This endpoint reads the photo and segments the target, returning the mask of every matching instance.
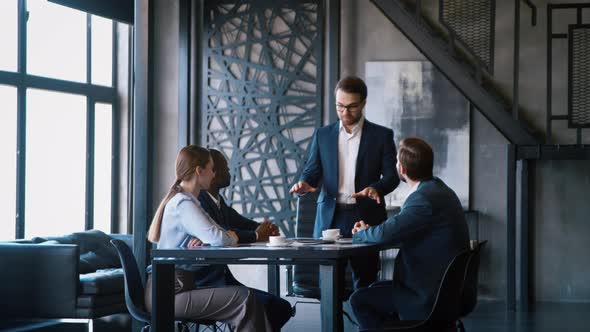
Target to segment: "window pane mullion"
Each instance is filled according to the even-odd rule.
[[[25,236],[26,186],[26,160],[27,152],[26,137],[27,107],[26,89],[20,86],[17,91],[17,162],[16,203],[16,224],[15,231],[17,239],[21,239]]]
[[[87,98],[87,114],[86,137],[86,178],[85,207],[85,228],[86,230],[94,228],[93,212],[94,210],[94,160],[95,130],[95,106],[92,98]]]

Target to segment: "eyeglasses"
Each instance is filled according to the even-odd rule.
[[[357,110],[361,105],[364,100],[361,101],[356,103],[353,103],[348,105],[336,104],[336,109],[339,113],[343,113],[344,111],[353,112]]]

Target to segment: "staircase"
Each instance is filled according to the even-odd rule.
[[[541,140],[531,133],[525,124],[511,113],[511,107],[507,98],[499,94],[499,90],[479,66],[469,61],[467,57],[462,55],[464,50],[451,43],[447,42],[442,32],[433,24],[428,22],[427,18],[421,15],[420,4],[403,3],[398,0],[371,0],[382,12],[447,78],[492,124],[500,132],[514,145],[536,145],[541,144]]]

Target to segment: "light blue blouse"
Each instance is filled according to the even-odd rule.
[[[157,246],[160,249],[166,249],[179,248],[185,239],[191,235],[198,238],[204,243],[213,246],[237,246],[237,240],[232,237],[205,212],[197,198],[191,193],[185,192],[181,192],[172,197],[165,207],[162,221],[160,239]]]

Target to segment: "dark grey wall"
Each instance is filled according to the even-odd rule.
[[[151,149],[153,181],[152,209],[154,213],[159,203],[175,180],[175,161],[178,150],[177,146],[178,138],[178,43],[178,15],[179,5],[177,0],[159,0],[153,2],[155,6],[155,36],[154,43],[156,44],[154,54],[155,61],[154,70],[154,105],[153,128],[154,135]]]
[[[590,301],[590,286],[586,283],[589,267],[586,253],[590,246],[587,240],[589,234],[588,217],[590,213],[590,205],[585,202],[590,191],[590,162],[581,161],[537,162],[534,199],[535,228],[531,231],[534,243],[533,257],[534,267],[533,288],[531,292],[538,301]],[[481,272],[482,292],[485,297],[505,299],[506,279],[506,197],[506,139],[479,113],[473,112],[471,122],[471,162],[469,178],[471,207],[480,212],[480,238],[489,240],[483,259]],[[366,61],[387,60],[425,60],[424,56],[367,0],[342,0],[342,51],[341,73],[364,76],[364,65]],[[531,127],[543,133],[545,128],[546,64],[546,1],[535,1],[538,7],[538,23],[535,28],[530,26],[530,12],[526,6],[522,5],[520,103],[524,110],[523,114]],[[512,92],[514,0],[498,0],[497,5],[495,64],[494,77],[504,91]],[[561,46],[553,55],[562,62],[554,71],[554,110],[565,111],[566,84],[565,77],[567,67],[563,65],[567,50]],[[557,143],[571,143],[576,131],[567,129],[564,123],[555,123],[554,128]],[[576,13],[557,16],[553,22],[562,27],[572,20]],[[434,1],[424,1],[427,12],[436,13]],[[590,130],[584,131],[585,143],[590,143]]]

